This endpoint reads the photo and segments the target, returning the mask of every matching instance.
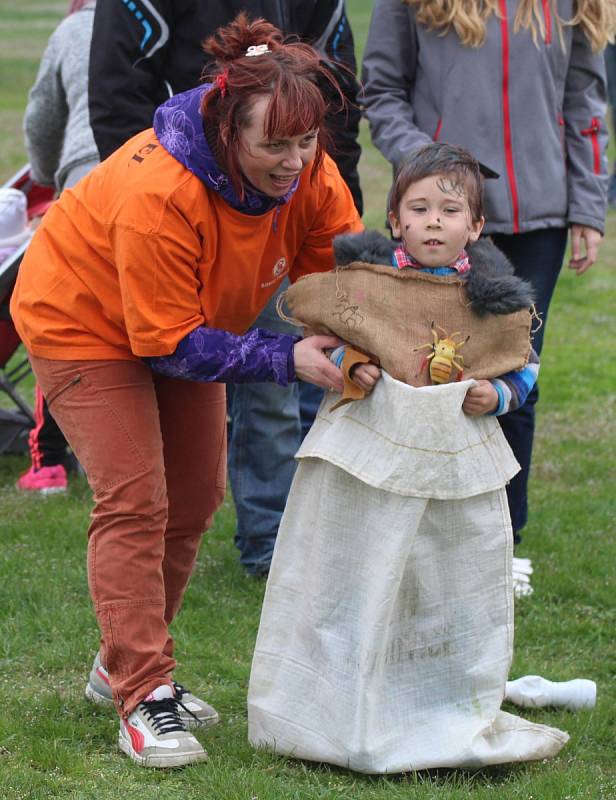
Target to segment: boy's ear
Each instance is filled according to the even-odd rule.
[[[393,211],[388,211],[388,219],[394,238],[399,239],[401,235],[401,229],[399,221]]]
[[[478,221],[472,223],[470,229],[468,242],[473,243],[478,240],[485,223],[485,219],[482,215]]]

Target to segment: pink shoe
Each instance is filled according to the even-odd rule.
[[[65,492],[67,489],[67,475],[64,466],[60,464],[41,468],[37,470],[32,467],[20,477],[16,484],[17,488],[24,491],[37,492],[42,495]]]

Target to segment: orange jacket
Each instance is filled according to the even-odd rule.
[[[332,237],[343,232],[363,229],[348,189],[332,160],[327,156],[313,181],[307,166],[289,203],[256,217],[235,210],[162,147],[151,128],[135,136],[72,189],[66,190],[45,216],[25,255],[11,302],[11,312],[18,331],[28,350],[36,356],[58,360],[121,359],[172,354],[180,340],[200,324],[242,334],[249,328],[286,275],[293,281],[305,274],[333,268]]]

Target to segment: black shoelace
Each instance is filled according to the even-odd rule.
[[[166,698],[161,700],[157,700],[145,701],[141,703],[143,712],[151,722],[154,729],[160,734],[164,734],[174,732],[183,732],[187,730],[179,715],[179,701],[174,698]]]
[[[176,697],[175,698],[178,705],[189,715],[199,723],[201,722],[198,717],[189,709],[182,703],[182,699],[184,695],[190,693],[182,685],[174,681],[173,680],[173,685]]]

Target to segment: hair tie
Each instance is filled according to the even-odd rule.
[[[253,45],[249,46],[245,54],[246,57],[252,57],[259,56],[271,52],[267,44],[261,44],[259,45]]]
[[[215,79],[216,86],[217,86],[220,92],[221,97],[224,98],[227,92],[228,72],[227,70],[222,71],[224,72],[218,74]]]

